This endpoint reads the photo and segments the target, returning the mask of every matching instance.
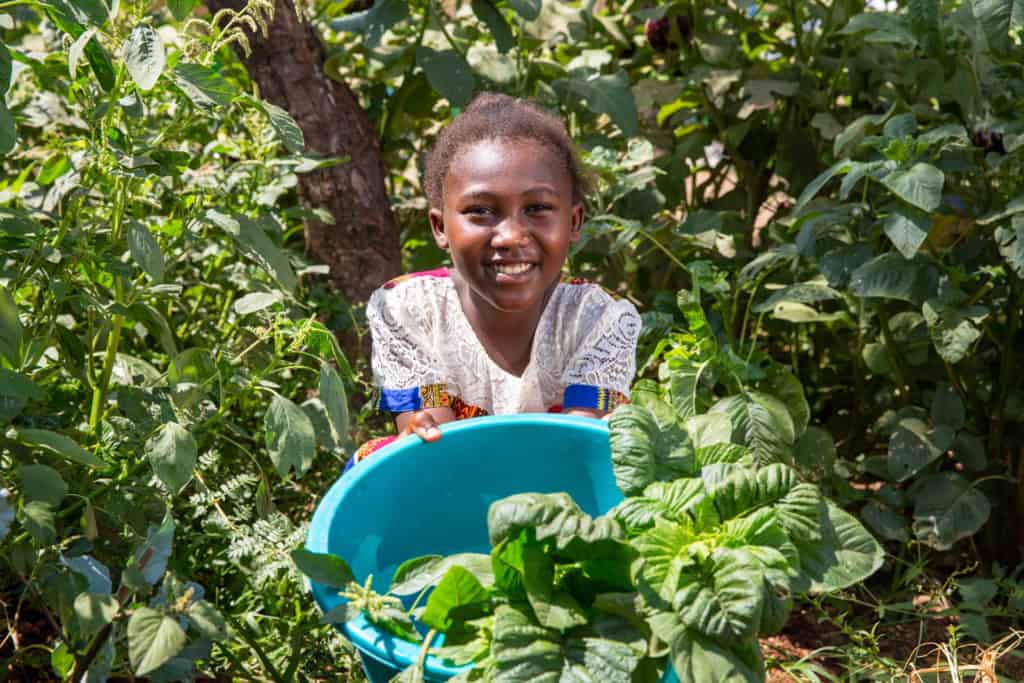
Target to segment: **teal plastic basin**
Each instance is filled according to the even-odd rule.
[[[328,552],[346,558],[359,582],[372,573],[374,590],[385,593],[395,568],[407,559],[428,554],[445,555],[461,552],[490,552],[486,516],[492,501],[522,492],[568,492],[586,513],[598,516],[622,500],[612,472],[607,424],[600,420],[562,415],[535,414],[476,418],[443,425],[441,440],[428,444],[415,437],[404,438],[384,448],[334,483],[316,509],[306,540],[306,549],[320,553]],[[391,676],[419,660],[419,646],[381,631],[361,616],[341,627],[363,657],[364,667],[372,683],[386,683]],[[424,664],[427,681],[444,682],[466,667],[453,667],[430,655]],[[312,595],[325,612],[342,602],[336,590],[311,582]]]

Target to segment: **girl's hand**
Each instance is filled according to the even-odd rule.
[[[441,438],[441,432],[438,425],[454,420],[454,412],[449,408],[431,408],[403,413],[396,417],[396,425],[399,431],[399,439],[414,433],[426,442],[435,442]]]

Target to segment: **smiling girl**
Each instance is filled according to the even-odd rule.
[[[600,418],[626,399],[635,370],[635,347],[642,323],[632,303],[613,299],[597,285],[562,279],[570,244],[579,241],[584,212],[585,183],[570,138],[559,119],[520,99],[484,92],[442,132],[427,159],[424,186],[430,206],[429,217],[435,242],[449,253],[453,267],[406,275],[386,284],[372,295],[367,310],[373,341],[372,365],[382,410],[394,413],[399,434],[365,444],[350,462],[350,466],[396,438],[414,433],[428,442],[441,438],[440,423],[482,415],[554,411]]]

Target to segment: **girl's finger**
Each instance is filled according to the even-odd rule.
[[[417,426],[415,431],[422,440],[426,442],[434,442],[441,438],[441,433],[438,427],[433,424],[428,424],[430,425]]]

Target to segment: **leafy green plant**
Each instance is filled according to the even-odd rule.
[[[781,629],[796,594],[833,592],[864,580],[882,565],[883,550],[855,518],[822,497],[815,485],[801,482],[792,467],[779,463],[758,466],[754,452],[729,441],[733,431],[729,419],[722,414],[681,419],[668,404],[648,398],[643,405],[620,407],[611,417],[611,445],[616,481],[627,497],[604,516],[590,518],[565,494],[519,494],[492,503],[488,515],[492,554],[445,558],[431,556],[409,560],[397,569],[389,592],[393,595],[419,594],[412,604],[426,603],[403,614],[395,597],[368,596],[369,582],[360,590],[341,558],[298,551],[293,556],[310,578],[335,586],[349,585],[346,602],[323,618],[329,622],[346,621],[363,611],[373,622],[418,640],[410,616],[447,638],[436,654],[457,663],[475,663],[460,679],[509,681],[562,676],[613,681],[657,680],[669,660],[683,681],[725,680],[762,681],[765,674],[756,636]]]

